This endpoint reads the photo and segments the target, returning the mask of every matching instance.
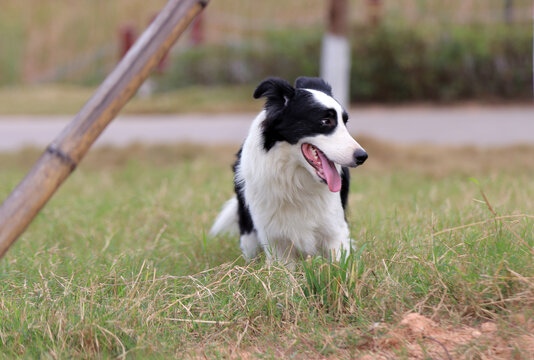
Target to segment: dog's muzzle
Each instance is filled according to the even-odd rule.
[[[353,157],[355,165],[356,166],[362,165],[367,159],[368,157],[368,155],[365,150],[361,149],[358,149],[354,152]]]

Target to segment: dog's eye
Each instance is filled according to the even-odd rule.
[[[332,126],[333,124],[333,120],[329,118],[326,118],[321,120],[321,125],[326,126]]]

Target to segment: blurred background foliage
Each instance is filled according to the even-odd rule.
[[[529,99],[532,95],[532,2],[528,0],[453,0],[445,2],[426,0],[350,0],[350,39],[352,47],[351,97],[353,102],[446,101],[467,100]],[[186,37],[172,50],[165,72],[154,76],[158,91],[170,91],[194,85],[253,85],[265,77],[274,75],[292,80],[301,75],[317,76],[326,8],[324,0],[263,1],[218,0],[211,3],[203,18],[203,42],[195,44]],[[140,33],[166,1],[116,0],[69,1],[64,0],[3,0],[0,15],[0,86],[27,84],[60,83],[93,86],[98,85],[119,59],[119,31],[127,25]]]

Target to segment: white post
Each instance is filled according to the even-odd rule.
[[[350,51],[350,44],[346,37],[340,36],[334,34],[326,33],[323,38],[322,44],[320,74],[322,78],[332,86],[334,96],[342,106],[347,107],[350,102],[350,68],[351,64]]]
[[[350,103],[350,69],[351,65],[350,48],[350,44],[347,35],[348,0],[330,0],[328,12],[328,26],[327,31],[323,37],[321,55],[320,76],[332,86],[333,94],[336,99],[346,108]]]

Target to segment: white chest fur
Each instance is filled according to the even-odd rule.
[[[342,243],[348,242],[349,233],[340,199],[339,193],[332,193],[325,184],[317,182],[302,165],[300,146],[282,142],[278,143],[266,152],[263,147],[261,133],[261,123],[265,117],[264,113],[260,113],[253,123],[248,137],[243,145],[240,165],[236,172],[237,179],[244,182],[245,199],[261,244],[268,254],[267,247],[276,248],[278,255],[286,254],[293,249],[305,255],[313,255],[319,252],[325,254],[332,249],[338,249]]]

